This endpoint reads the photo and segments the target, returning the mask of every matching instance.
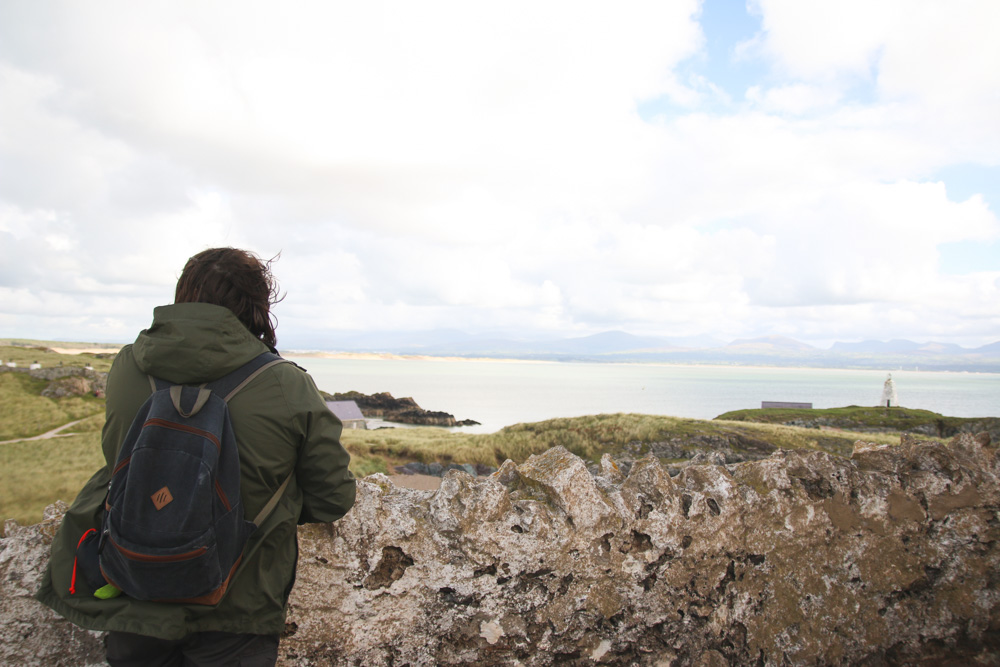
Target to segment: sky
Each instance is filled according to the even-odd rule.
[[[444,2],[70,1],[1,0],[0,5],[0,337],[124,343],[150,324],[153,307],[171,302],[174,284],[187,258],[205,248],[235,245],[270,259],[286,299],[276,306],[279,348],[335,348],[338,336],[362,332],[452,330],[527,338],[576,337],[612,330],[674,338],[706,334],[720,340],[782,335],[823,347],[837,341],[906,339],[979,346],[1000,340],[1000,3],[993,0],[662,0],[655,2]]]

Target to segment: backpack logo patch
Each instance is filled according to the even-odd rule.
[[[156,510],[161,510],[174,499],[168,487],[165,486],[154,493],[151,498]]]

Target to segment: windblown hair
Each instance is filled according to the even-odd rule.
[[[264,261],[252,252],[233,248],[213,248],[196,254],[188,260],[177,283],[174,303],[199,302],[223,306],[233,312],[252,334],[271,348],[276,346],[275,330],[277,321],[270,312],[270,307],[285,298],[279,292],[277,283],[271,272],[271,264],[277,257]]]

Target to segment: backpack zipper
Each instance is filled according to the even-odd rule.
[[[143,424],[143,428],[150,426],[158,426],[177,430],[197,435],[209,440],[221,451],[221,445],[219,441],[213,433],[194,427],[188,426],[160,418],[150,418]]]
[[[119,545],[113,539],[109,539],[110,543],[121,553],[127,558],[137,561],[146,562],[173,562],[194,559],[204,554],[209,549],[203,546],[191,551],[180,554],[167,555],[161,556],[143,554],[129,550]]]

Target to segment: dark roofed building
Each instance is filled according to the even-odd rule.
[[[812,409],[813,406],[811,402],[792,402],[770,401],[762,401],[761,405],[761,409],[777,408],[788,409]]]
[[[345,429],[365,429],[367,428],[365,419],[360,409],[355,401],[327,401],[326,405],[343,424]]]

